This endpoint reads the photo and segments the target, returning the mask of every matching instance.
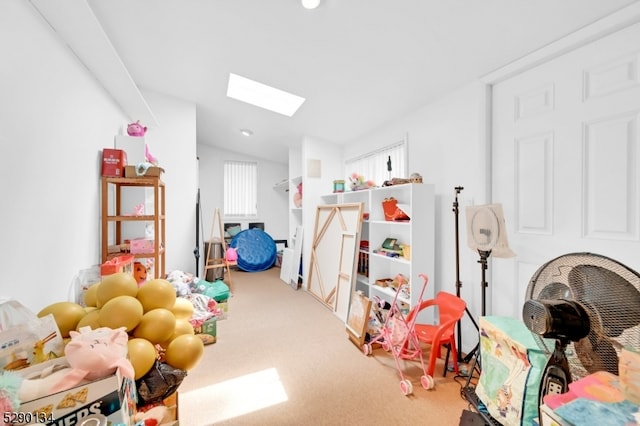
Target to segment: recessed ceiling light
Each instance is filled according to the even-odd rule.
[[[302,0],[302,5],[307,9],[314,9],[318,7],[320,3],[320,0]]]
[[[253,135],[253,131],[249,129],[240,129],[240,133],[245,136],[248,137],[252,136]]]
[[[272,87],[232,73],[230,72],[227,92],[227,96],[259,107],[291,117],[295,113],[306,99]]]

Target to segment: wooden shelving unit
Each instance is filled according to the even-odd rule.
[[[124,222],[142,222],[153,223],[154,238],[153,243],[153,251],[146,253],[137,253],[133,255],[137,258],[148,258],[153,260],[154,278],[161,278],[165,276],[165,185],[160,177],[137,177],[133,178],[111,177],[102,177],[101,188],[101,259],[103,263],[112,258],[127,253],[126,249],[119,251],[109,250],[110,223],[111,223],[115,246],[125,247],[125,238],[122,227]],[[123,192],[128,188],[147,188],[152,190],[153,196],[153,214],[134,215],[123,212]],[[113,196],[110,197],[110,189],[113,189]],[[134,238],[141,237],[138,235],[128,236]],[[143,203],[147,200],[139,200]]]

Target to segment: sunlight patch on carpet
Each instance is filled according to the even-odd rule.
[[[207,419],[203,419],[208,424],[230,419],[287,401],[288,398],[276,369],[272,368],[235,378],[227,381],[207,386],[180,394],[180,410],[186,409],[190,412],[205,411]]]

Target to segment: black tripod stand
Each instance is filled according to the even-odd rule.
[[[453,210],[455,217],[455,237],[456,259],[456,296],[460,298],[462,284],[460,280],[460,267],[459,234],[459,209],[458,196],[464,188],[460,186],[455,188],[455,199],[453,203]],[[457,326],[457,338],[458,358],[458,362],[463,362],[468,363],[475,352],[475,348],[470,354],[463,358],[461,354],[462,338],[461,321],[458,321]],[[467,308],[464,309],[475,327],[477,331],[479,328],[473,317]]]
[[[472,383],[472,379],[476,371],[480,374],[481,367],[479,357],[479,341],[474,348],[464,359],[467,363],[473,358],[473,362],[464,387],[462,392],[463,396],[469,403],[475,407],[478,413],[483,419],[486,425],[499,425],[500,423],[493,419],[489,413],[478,408],[482,404],[475,390],[476,385]],[[482,278],[481,287],[482,285],[482,315],[486,315],[486,289],[488,285],[486,281],[487,260],[491,254],[491,250],[478,250],[480,258],[477,262],[481,264]]]
[[[196,221],[195,228],[196,226],[195,232],[196,230],[195,237],[195,248],[193,252],[195,257],[196,267],[195,271],[199,271],[200,247],[200,241],[199,239],[200,235],[199,230],[200,232],[200,212],[201,208],[200,203],[200,190],[199,187],[197,192],[196,207]]]
[[[486,278],[487,263],[489,257],[491,253],[491,250],[480,250],[479,248],[478,252],[481,258],[477,262],[481,264],[481,287],[482,291],[481,308],[481,315],[484,316],[486,315],[486,289],[488,285]],[[476,356],[479,349],[479,342],[467,355],[463,360],[463,361],[467,363],[475,356]],[[479,326],[474,322],[477,330]]]

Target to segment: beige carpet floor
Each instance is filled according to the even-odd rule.
[[[312,295],[304,290],[294,290],[279,279],[280,269],[274,268],[264,272],[254,273],[232,271],[233,286],[227,318],[217,322],[217,343],[205,347],[205,353],[198,365],[191,370],[179,388],[179,424],[186,426],[227,425],[459,425],[462,411],[469,406],[460,393],[467,380],[450,373],[443,377],[443,362],[439,361],[435,374],[436,389],[426,390],[420,385],[421,367],[417,361],[402,361],[402,371],[413,384],[413,395],[404,396],[400,389],[400,376],[391,354],[378,348],[368,357],[347,338],[344,323]]]

